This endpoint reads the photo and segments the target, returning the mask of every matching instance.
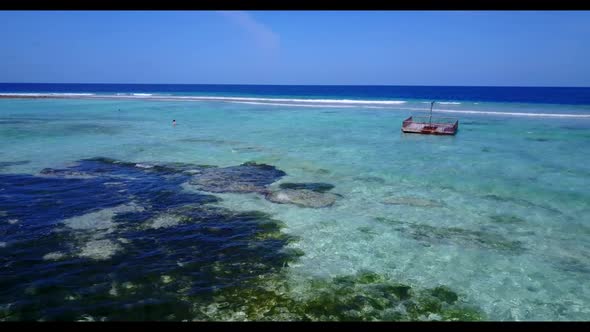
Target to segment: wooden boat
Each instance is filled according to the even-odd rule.
[[[432,117],[432,108],[435,102],[431,102],[430,116],[411,116],[403,121],[401,130],[405,133],[430,134],[437,135],[455,135],[458,129],[459,120],[455,118],[441,117]]]

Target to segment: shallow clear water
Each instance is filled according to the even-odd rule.
[[[228,167],[251,161],[276,167],[287,174],[269,186],[274,191],[283,182],[320,182],[335,185],[330,192],[339,195],[333,205],[317,209],[270,202],[257,193],[206,193],[190,183],[189,178],[144,178],[134,172],[117,175],[138,180],[136,186],[150,186],[167,181],[163,190],[179,189],[177,195],[215,196],[221,200],[207,205],[234,213],[258,210],[285,224],[282,232],[299,238],[284,245],[299,249],[305,254],[288,264],[281,277],[287,280],[293,292],[306,293],[305,284],[309,279],[349,275],[368,270],[422,289],[445,285],[462,295],[461,300],[480,309],[489,320],[590,320],[590,199],[590,119],[533,117],[480,114],[460,114],[459,133],[453,137],[401,134],[399,125],[413,110],[408,104],[375,109],[359,107],[328,107],[320,103],[304,107],[205,101],[42,99],[0,99],[0,173],[38,175],[44,168],[63,169],[85,158],[103,157],[148,165],[177,162]],[[135,213],[146,207],[138,190],[132,203],[127,195],[102,206],[81,208],[65,216],[61,211],[39,231],[32,223],[43,223],[35,218],[15,219],[11,208],[26,201],[5,205],[1,215],[0,251],[12,254],[3,260],[3,275],[10,271],[26,274],[27,261],[57,262],[63,274],[73,273],[74,266],[80,278],[91,274],[97,263],[107,270],[110,264],[125,264],[122,254],[147,255],[146,264],[157,264],[145,250],[151,246],[165,251],[181,264],[191,239],[183,238],[183,245],[173,243],[176,235],[154,233],[145,248],[146,235],[129,235],[119,243],[106,235],[122,230],[112,219],[120,213]],[[587,106],[490,104],[493,111],[580,114],[586,112]],[[172,207],[163,203],[157,214],[140,220],[156,229],[175,229],[180,220],[166,214]],[[162,268],[170,278],[194,281],[195,273]],[[1,299],[5,308],[18,301],[17,292],[2,291]],[[79,255],[66,261],[58,260],[65,244]],[[0,193],[5,201],[14,188],[5,182]],[[61,316],[46,312],[28,317],[49,319]],[[23,291],[43,280],[22,280]],[[124,302],[140,301],[141,295],[126,295]],[[70,275],[71,284],[84,288],[84,282]],[[27,242],[26,232],[33,232],[39,241]],[[127,268],[142,264],[137,255]],[[224,284],[213,277],[207,287]],[[69,320],[85,316],[81,310],[78,316],[62,316]],[[242,252],[235,261],[244,261],[248,253]],[[215,220],[225,220],[220,211]],[[4,285],[19,285],[13,279]],[[130,314],[119,319],[138,318]],[[231,243],[232,236],[222,238]]]

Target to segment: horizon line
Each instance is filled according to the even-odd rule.
[[[75,83],[71,82],[64,83],[52,82],[0,82],[0,84],[68,84],[77,85],[84,84],[107,85],[193,85],[191,86],[200,85],[235,86],[340,86],[363,87],[471,87],[494,88],[500,87],[501,88],[590,88],[590,86],[548,86],[540,85],[536,86],[514,85],[430,85],[408,84],[267,84],[245,83],[106,83],[102,82],[98,83],[94,82],[79,82]]]

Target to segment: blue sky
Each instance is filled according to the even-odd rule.
[[[282,84],[407,85],[557,86],[590,86],[590,11],[247,11],[38,11],[1,11],[0,16],[0,82],[113,83]]]

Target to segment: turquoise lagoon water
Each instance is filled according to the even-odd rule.
[[[258,100],[253,103],[214,101],[71,99],[0,99],[0,157],[2,174],[39,174],[44,168],[63,169],[83,159],[101,157],[148,165],[177,162],[228,167],[252,161],[273,166],[287,174],[269,187],[276,189],[283,182],[320,182],[335,185],[331,192],[339,195],[333,205],[317,209],[270,202],[257,193],[214,193],[221,200],[210,204],[234,211],[260,211],[285,224],[282,232],[298,238],[285,246],[300,250],[302,255],[281,269],[281,277],[295,296],[305,296],[310,280],[346,276],[369,271],[421,290],[445,285],[458,294],[460,302],[477,309],[486,320],[590,320],[590,162],[590,118],[510,115],[478,113],[443,113],[460,119],[459,133],[453,137],[413,135],[400,133],[401,123],[406,117],[430,106],[423,101],[369,108],[351,104],[308,103],[302,106]],[[464,102],[436,106],[437,110],[486,111],[517,113],[590,114],[588,105],[562,105]],[[112,207],[83,212],[91,233],[103,230],[96,225],[113,218]],[[112,247],[96,247],[101,264],[130,253],[122,243],[114,251]],[[11,227],[25,227],[26,221],[6,218],[1,250],[11,251]],[[32,260],[60,262],[58,250],[41,244]],[[18,293],[3,292],[4,320],[17,311]],[[26,309],[35,313],[15,317],[52,320],[52,315],[40,309]],[[52,236],[71,219],[65,218],[51,227],[43,236]],[[186,181],[177,187],[185,193],[204,193]],[[18,254],[3,262],[5,274],[13,264],[20,266]],[[101,314],[80,314],[67,319],[100,319]],[[77,269],[92,269],[93,259],[80,262],[78,257]],[[245,319],[235,313],[210,319]],[[108,300],[116,306],[126,301],[122,295]],[[175,281],[192,272],[179,270],[174,273]],[[73,252],[83,250],[84,242],[75,242]],[[209,299],[208,306],[214,312],[216,299]],[[38,282],[29,278],[23,288]],[[166,319],[155,314],[144,319]]]

